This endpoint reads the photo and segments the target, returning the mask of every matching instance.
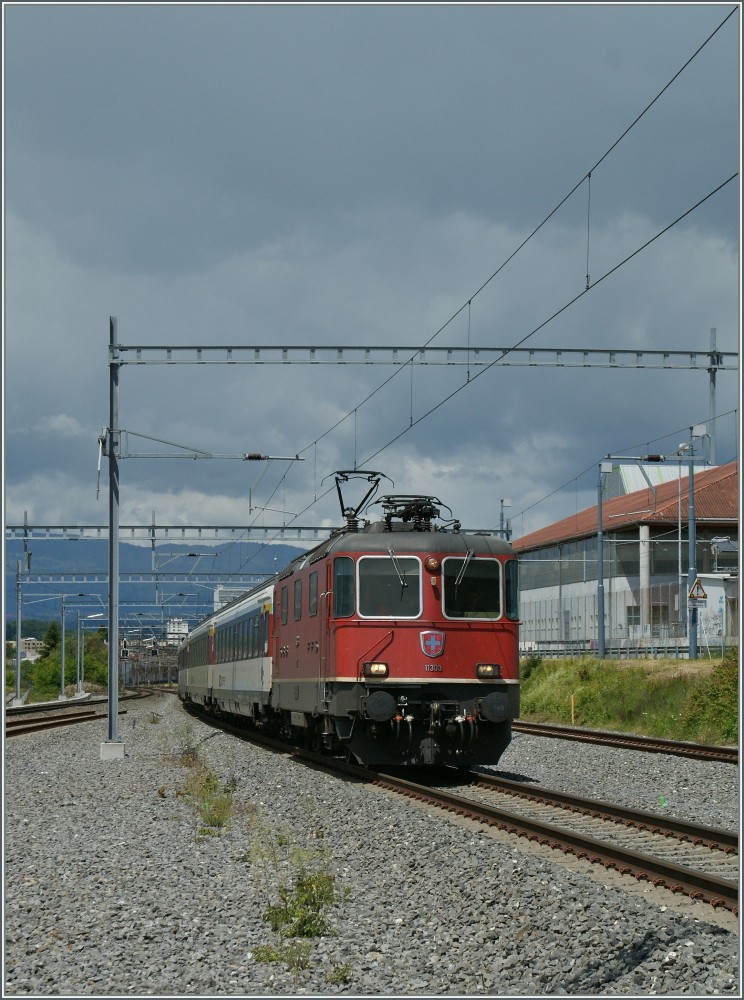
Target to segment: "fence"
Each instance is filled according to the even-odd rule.
[[[605,595],[605,644],[608,655],[643,656],[688,655],[687,622],[687,583],[660,584],[648,588],[622,589]],[[597,652],[598,622],[596,594],[582,593],[552,598],[534,599],[524,593],[520,600],[520,648],[523,653],[536,652],[542,655],[590,654]],[[712,596],[707,606],[698,608],[698,652],[717,651],[739,643],[738,599],[721,593]]]

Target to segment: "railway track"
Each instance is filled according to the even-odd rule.
[[[73,699],[65,702],[58,701],[19,706],[6,709],[5,737],[9,737],[63,727],[97,719],[107,719],[106,711],[98,711],[108,705],[108,698],[99,696]],[[139,692],[120,696],[119,701],[149,696]],[[118,715],[126,714],[126,709],[120,709]]]
[[[18,718],[6,719],[6,725],[5,734],[7,738],[34,732],[38,732],[77,724],[98,719],[107,719],[105,713],[99,712],[94,709],[89,709],[81,712],[52,715],[47,714],[33,718]],[[118,714],[126,714],[121,710]]]
[[[519,793],[528,805],[514,806],[515,789],[501,790],[488,783],[498,793],[485,799],[454,793],[449,789],[414,782],[396,775],[378,773],[373,781],[414,798],[499,829],[630,876],[738,913],[738,836],[729,831],[683,823],[642,811],[626,809],[597,801],[575,799],[547,789],[533,787]],[[473,785],[485,785],[481,775],[473,775]]]
[[[691,743],[682,741],[666,740],[629,734],[536,723],[515,722],[511,725],[513,732],[562,739],[578,741],[626,749],[631,749],[687,757],[700,760],[707,760],[738,764],[738,748]]]
[[[376,771],[293,746],[237,726],[224,725],[195,712],[202,719],[245,740],[334,773],[391,790],[418,801],[497,828],[505,832],[597,864],[616,872],[738,913],[738,834],[729,831],[687,823],[673,818],[573,796],[476,772],[455,773],[442,769],[422,783],[410,780],[410,769],[405,770],[408,777],[386,771]],[[459,792],[451,791],[456,783]]]

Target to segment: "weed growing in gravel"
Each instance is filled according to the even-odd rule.
[[[258,946],[253,949],[253,956],[256,961],[267,964],[274,963],[284,963],[295,975],[295,980],[299,971],[312,969],[311,954],[311,945],[306,941],[289,941],[276,945]]]
[[[161,722],[163,717],[159,714],[155,712],[150,712],[149,717],[148,715],[148,720],[151,724],[155,725]]]
[[[204,825],[200,830],[201,835],[210,835],[224,827],[232,816],[233,808],[233,797],[236,785],[235,779],[231,777],[225,784],[221,785],[217,776],[202,764],[193,768],[186,785],[185,792],[200,812]]]
[[[326,982],[332,985],[344,985],[349,983],[352,977],[352,967],[351,963],[346,963],[338,964],[331,960],[333,968],[325,977]]]
[[[163,735],[164,747],[164,753],[173,764],[190,767],[195,765],[198,759],[198,748],[200,742],[196,736],[191,723],[185,722],[177,727],[173,735],[177,742],[174,748],[169,741],[168,733]]]
[[[288,830],[273,830],[254,809],[250,819],[251,846],[237,859],[251,865],[260,898],[265,905],[261,915],[280,939],[276,944],[254,949],[256,961],[283,962],[295,972],[309,967],[310,944],[299,940],[331,934],[333,930],[327,911],[338,899],[335,876],[326,869],[330,854],[327,848],[301,848],[293,845]],[[329,975],[349,977],[350,969],[338,965]],[[346,977],[328,981],[345,982]]]

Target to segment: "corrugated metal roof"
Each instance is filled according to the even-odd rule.
[[[655,494],[648,488],[604,501],[602,505],[603,531],[614,531],[634,525],[678,523],[679,493],[681,489],[682,523],[687,523],[688,501],[688,477],[655,486]],[[738,462],[734,462],[697,473],[694,478],[695,521],[717,522],[724,524],[738,523]],[[598,514],[596,505],[512,542],[516,551],[527,551],[558,542],[596,534],[598,529]]]

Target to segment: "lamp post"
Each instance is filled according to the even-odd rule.
[[[696,599],[690,596],[697,580],[696,556],[696,542],[694,466],[694,443],[696,439],[703,439],[708,436],[706,424],[690,426],[690,444],[681,443],[677,451],[681,461],[687,462],[689,468],[688,481],[688,595],[687,603],[688,611],[688,636],[689,648],[688,655],[689,659],[698,659],[698,609]],[[681,453],[686,453],[688,457],[683,458]]]

